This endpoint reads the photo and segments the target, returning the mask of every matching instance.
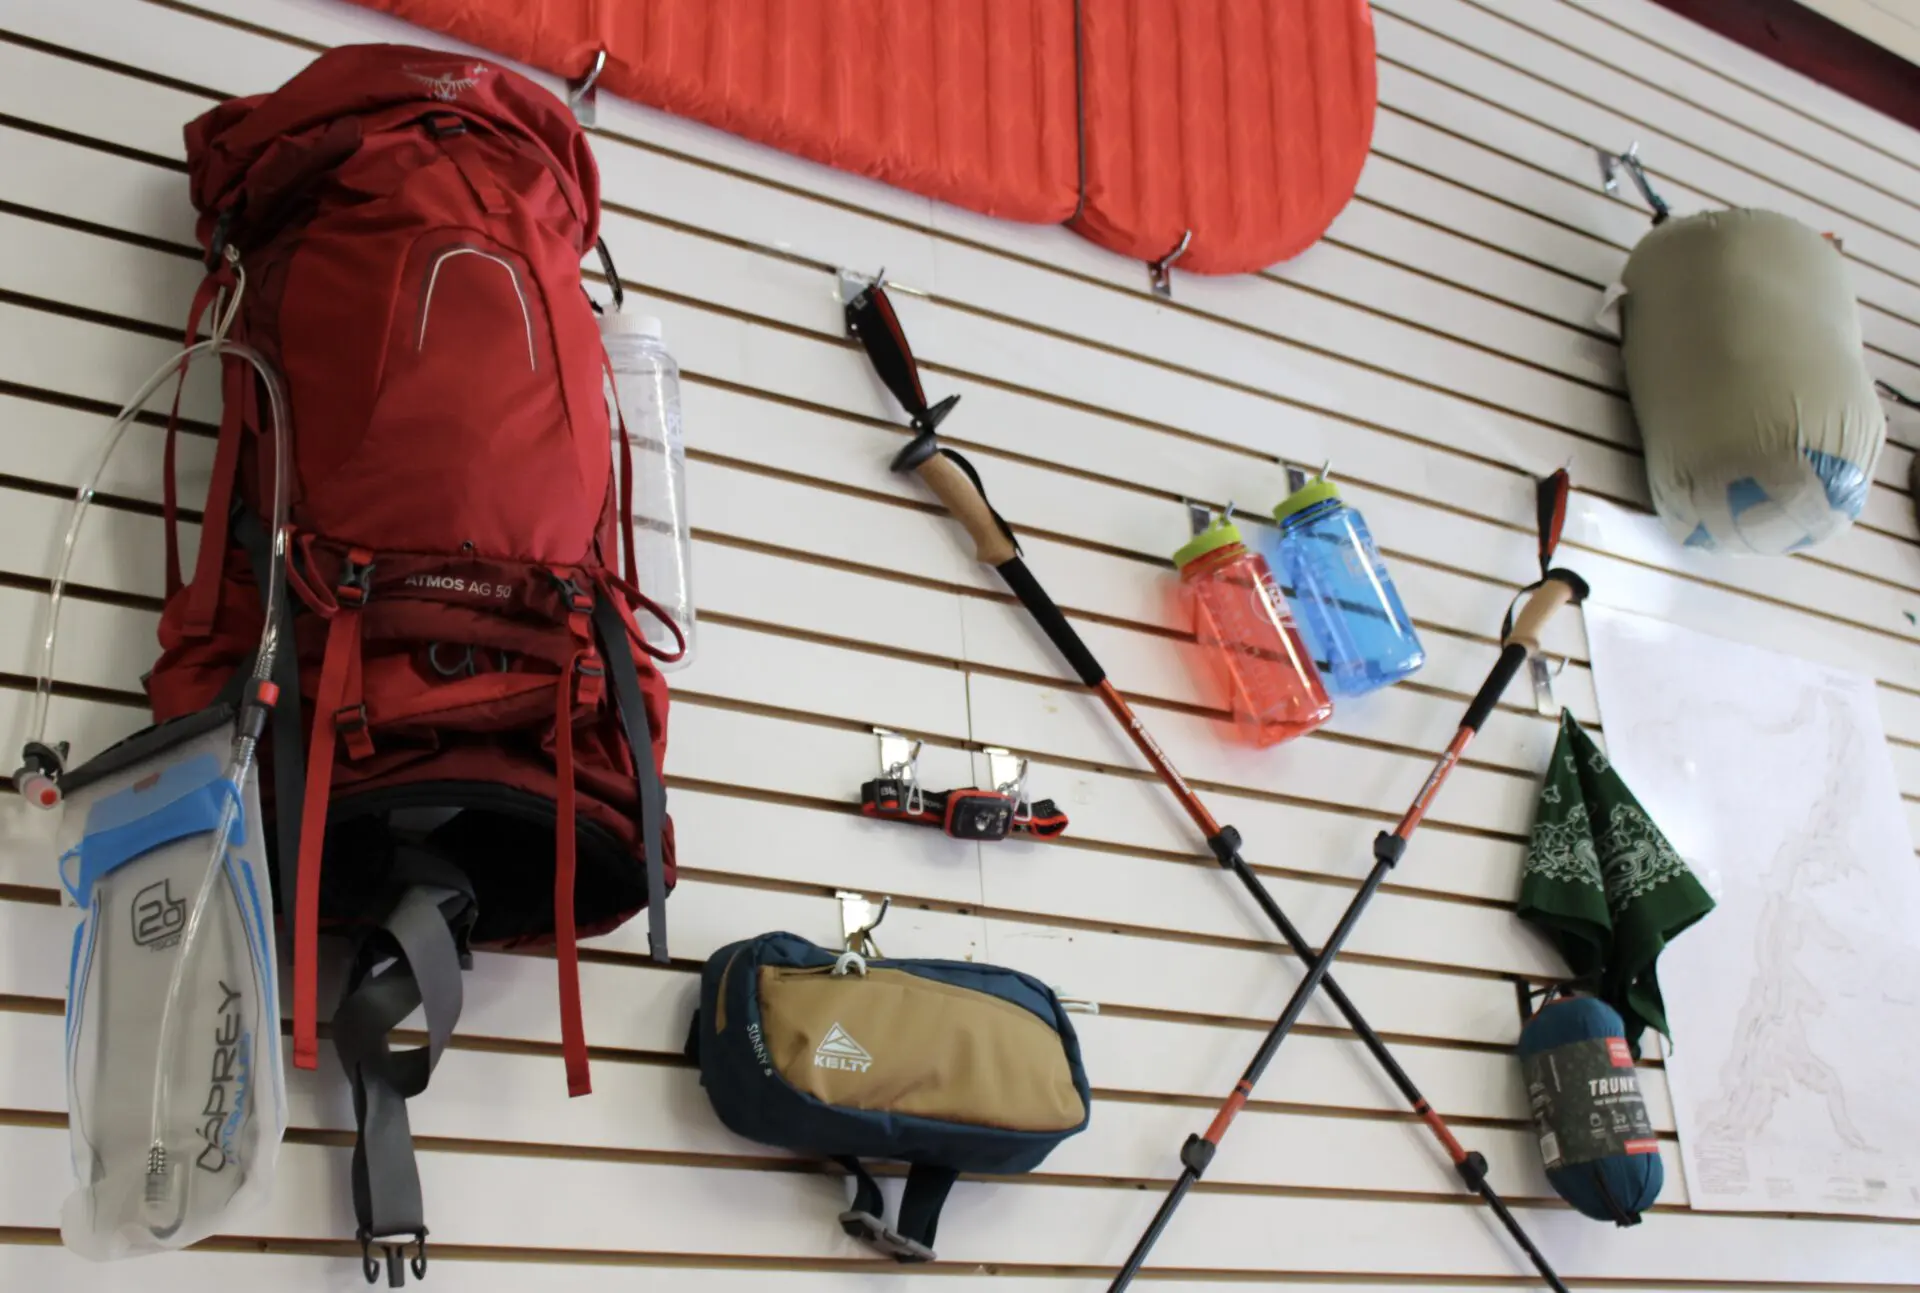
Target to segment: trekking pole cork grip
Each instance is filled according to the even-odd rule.
[[[1503,645],[1521,645],[1530,652],[1539,651],[1545,628],[1557,612],[1565,606],[1584,598],[1587,588],[1577,575],[1557,570],[1549,573],[1541,585],[1532,592],[1516,617],[1513,626],[1503,639]]]
[[[989,566],[998,567],[1017,556],[1015,546],[1003,531],[987,501],[973,482],[959,466],[944,454],[934,453],[915,467],[916,472],[970,535],[975,547],[977,560]]]

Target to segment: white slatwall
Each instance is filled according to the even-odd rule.
[[[1366,863],[1368,838],[1408,800],[1492,659],[1499,614],[1533,567],[1531,476],[1571,460],[1577,486],[1564,551],[1607,601],[1872,674],[1915,818],[1920,819],[1920,553],[1905,485],[1912,451],[1890,447],[1863,524],[1810,557],[1736,563],[1674,550],[1651,515],[1615,347],[1588,322],[1646,216],[1595,188],[1591,143],[1641,147],[1674,206],[1763,203],[1845,236],[1876,374],[1920,388],[1920,138],[1637,0],[1380,0],[1381,115],[1360,194],[1320,247],[1266,275],[1178,282],[1171,304],[1146,294],[1143,271],[1059,230],[1003,225],[625,104],[602,101],[608,242],[685,368],[702,658],[676,679],[670,767],[685,870],[672,906],[675,967],[648,967],[635,929],[601,939],[583,972],[598,1094],[564,1098],[549,964],[535,957],[479,956],[458,1043],[414,1111],[443,1288],[640,1288],[685,1278],[711,1289],[1077,1293],[1102,1287],[1176,1169],[1175,1149],[1232,1081],[1299,972],[1114,731],[913,482],[888,475],[897,414],[840,332],[834,268],[886,269],[932,390],[966,394],[947,430],[972,453],[1042,576],[1178,761],[1207,791],[1310,937],[1328,929]],[[0,739],[16,748],[63,499],[101,446],[102,417],[168,349],[196,280],[179,127],[218,97],[273,88],[327,44],[437,38],[329,0],[0,0]],[[960,1187],[941,1237],[950,1268],[915,1276],[875,1264],[831,1226],[840,1180],[722,1130],[679,1057],[699,959],[727,941],[782,926],[831,942],[839,887],[896,895],[886,950],[1020,965],[1104,1006],[1082,1029],[1098,1098],[1093,1127],[1026,1180]],[[1554,733],[1516,688],[1355,938],[1339,976],[1442,1110],[1458,1120],[1565,1275],[1623,1293],[1674,1287],[1920,1287],[1920,1229],[1899,1224],[1743,1218],[1690,1211],[1659,1067],[1644,1070],[1670,1171],[1662,1206],[1638,1231],[1616,1232],[1561,1207],[1539,1172],[1514,1062],[1515,982],[1555,975],[1555,955],[1510,914],[1536,783]],[[1321,1009],[1288,1048],[1156,1257],[1196,1291],[1221,1279],[1305,1291],[1527,1287],[1526,1266],[1469,1201],[1334,1015]],[[1417,683],[1344,708],[1329,731],[1262,755],[1222,743],[1217,697],[1193,677],[1171,608],[1168,554],[1186,532],[1181,498],[1269,506],[1285,487],[1281,462],[1329,460],[1379,536],[1432,655]],[[51,1246],[66,1178],[58,1022],[68,924],[47,875],[6,850],[0,863],[0,1288],[352,1288],[342,1090],[332,1071],[292,1078],[294,1126],[274,1203],[208,1252],[115,1268],[85,1267]],[[84,752],[141,725],[136,680],[154,655],[159,435],[141,431],[110,473],[65,622],[56,723]],[[981,744],[1033,754],[1038,788],[1074,815],[1065,843],[976,847],[850,815],[847,800],[873,768],[872,723],[924,735],[931,783],[967,784]],[[1598,724],[1579,615],[1555,626],[1564,701]],[[218,396],[204,379],[189,387],[188,416],[213,419]],[[188,496],[207,474],[208,444],[186,441]]]

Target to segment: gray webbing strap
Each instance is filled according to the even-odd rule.
[[[403,1287],[406,1240],[416,1245],[411,1263],[416,1279],[425,1276],[427,1227],[405,1100],[423,1091],[458,1022],[463,998],[462,969],[470,960],[464,945],[477,911],[470,882],[457,866],[405,845],[396,851],[392,877],[401,894],[379,926],[362,939],[345,994],[332,1022],[335,1047],[352,1087],[358,1133],[352,1164],[352,1191],[367,1280],[375,1283],[380,1269],[372,1248],[384,1250],[389,1287]],[[394,1052],[388,1034],[418,1008],[425,1008],[428,1045]]]
[[[884,1223],[884,1199],[877,1182],[856,1157],[844,1156],[833,1159],[853,1178],[855,1189],[851,1206],[838,1217],[843,1232],[905,1265],[936,1261],[935,1242],[939,1218],[958,1173],[954,1169],[923,1164],[911,1164],[901,1198],[897,1226],[889,1227]]]
[[[613,605],[603,596],[596,599],[592,615],[595,632],[636,771],[639,824],[646,868],[649,951],[655,963],[668,963],[662,824],[666,813],[666,794],[653,759],[652,735],[625,627]]]

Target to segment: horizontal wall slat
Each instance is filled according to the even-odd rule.
[[[694,1068],[604,1061],[593,1066],[594,1099],[569,1099],[558,1058],[452,1048],[433,1073],[432,1096],[409,1109],[413,1136],[514,1142],[532,1145],[591,1145],[604,1149],[751,1159],[792,1157],[729,1133],[713,1113]],[[1208,1176],[1217,1183],[1407,1194],[1449,1194],[1459,1187],[1450,1165],[1415,1123],[1253,1109],[1238,1137],[1224,1147]],[[1186,1133],[1209,1117],[1207,1109],[1096,1097],[1091,1127],[1048,1157],[1043,1175],[1146,1180],[1164,1174]],[[65,1104],[62,1021],[56,1016],[0,1011],[0,1042],[25,1060],[0,1077],[0,1101],[12,1109],[61,1113]],[[1474,1138],[1493,1166],[1494,1187],[1513,1199],[1553,1200],[1529,1129],[1476,1128]],[[355,1127],[350,1094],[332,1073],[292,1071],[288,1081],[288,1123],[297,1130],[351,1131]],[[646,1119],[631,1116],[637,1108],[653,1111]],[[1674,1190],[1670,1202],[1684,1202],[1683,1190]]]
[[[1138,1095],[1217,1099],[1236,1081],[1263,1030],[1251,1021],[1242,1024],[1116,1014],[1109,1003],[1106,1013],[1074,1016],[1089,1073],[1101,1089]],[[659,1058],[679,1055],[697,1000],[697,974],[688,969],[588,960],[582,966],[586,1027],[592,1045]],[[1404,1105],[1359,1042],[1347,1034],[1308,1032],[1288,1042],[1288,1059],[1258,1091],[1259,1102],[1403,1115]],[[1392,1051],[1445,1116],[1523,1122],[1529,1108],[1519,1069],[1505,1053],[1396,1038]],[[543,959],[479,952],[470,979],[459,1037],[558,1046],[552,965]],[[54,998],[61,994],[74,913],[40,905],[0,901],[0,928],[7,932],[8,990],[27,997]],[[1656,1130],[1672,1131],[1672,1111],[1661,1069],[1645,1066],[1639,1071]],[[335,999],[342,978],[341,947],[324,944],[322,999]],[[416,1012],[405,1025],[418,1030],[424,1018]]]
[[[506,1232],[543,1247],[672,1251],[693,1242],[716,1254],[846,1259],[864,1252],[822,1220],[846,1206],[838,1177],[428,1150],[419,1156],[423,1190],[435,1203],[435,1236],[441,1243],[485,1243]],[[1517,1275],[1516,1258],[1488,1244],[1483,1216],[1465,1204],[1376,1202],[1359,1209],[1332,1198],[1245,1195],[1202,1189],[1157,1249],[1158,1263],[1170,1268],[1328,1272],[1352,1268],[1360,1254],[1375,1273]],[[1567,1274],[1647,1279],[1656,1267],[1674,1278],[1889,1281],[1903,1278],[1920,1252],[1920,1230],[1823,1220],[1782,1227],[1769,1219],[1679,1214],[1625,1247],[1567,1209],[1520,1208],[1518,1214],[1543,1244],[1553,1246]],[[1156,1192],[1023,1183],[955,1189],[942,1221],[943,1256],[952,1261],[1114,1266],[1159,1201]],[[254,1215],[252,1233],[293,1238],[341,1238],[353,1229],[344,1187],[348,1150],[290,1143],[281,1151],[274,1198]],[[3,1127],[0,1146],[15,1169],[0,1180],[0,1225],[49,1226],[57,1201],[37,1184],[64,1171],[65,1136],[58,1128]],[[726,1210],[707,1209],[701,1199],[730,1198]]]

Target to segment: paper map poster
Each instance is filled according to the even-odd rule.
[[[1920,1219],[1920,874],[1870,678],[1597,606],[1586,615],[1607,754],[1635,794],[1713,894],[1719,907],[1662,953],[1658,971],[1675,1039],[1667,1069],[1692,1205],[1704,1209],[1821,1212]]]

